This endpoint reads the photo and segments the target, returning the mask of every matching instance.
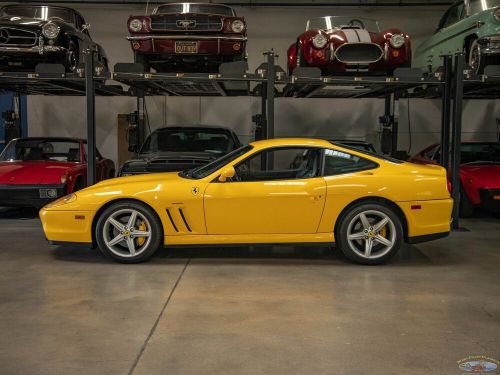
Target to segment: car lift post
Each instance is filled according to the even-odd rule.
[[[450,130],[451,108],[451,91],[453,82],[452,69],[452,59],[450,55],[443,55],[443,77],[444,85],[442,95],[442,106],[441,129],[441,149],[440,162],[443,167],[449,170],[450,156]]]
[[[265,134],[266,139],[271,139],[275,137],[274,130],[274,105],[275,93],[274,91],[276,71],[275,68],[275,57],[278,57],[272,49],[266,53],[267,57],[267,87],[266,91],[267,107],[266,127]]]
[[[462,117],[463,102],[464,82],[464,74],[465,60],[464,53],[457,53],[455,56],[454,96],[453,109],[453,116],[451,138],[451,166],[450,170],[452,189],[452,195],[454,202],[452,217],[452,230],[460,230],[459,221],[460,191],[460,167],[461,145]]]
[[[145,97],[144,90],[138,88],[136,92],[137,102],[136,100],[138,117],[137,126],[138,126],[137,131],[137,146],[139,150],[144,142],[145,138],[145,131],[146,121],[148,121],[146,114],[144,112],[145,104]]]
[[[85,74],[86,101],[87,121],[87,185],[89,186],[95,184],[96,180],[96,153],[95,151],[96,147],[95,124],[95,83],[93,75],[94,74],[95,50],[89,49],[84,52]]]

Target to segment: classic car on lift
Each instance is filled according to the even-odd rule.
[[[458,0],[444,14],[434,35],[416,49],[415,54],[414,66],[418,67],[429,73],[437,71],[442,65],[442,55],[465,52],[467,61],[472,70],[479,74],[483,73],[485,67],[491,64],[500,64],[500,0]]]
[[[53,200],[67,194],[81,189],[86,186],[87,169],[86,158],[86,141],[80,139],[55,137],[51,138],[39,137],[30,137],[11,140],[0,155],[0,206],[15,207],[34,207],[39,208]],[[97,150],[96,174],[97,180],[101,180],[114,177],[115,170],[113,161],[103,158]]]
[[[160,245],[201,245],[265,243],[335,243],[349,259],[364,264],[380,264],[394,256],[403,242],[415,243],[447,236],[450,230],[450,218],[453,203],[447,188],[445,168],[434,165],[417,165],[334,145],[326,140],[310,139],[274,139],[251,143],[202,166],[187,171],[124,177],[105,181],[64,197],[42,208],[40,215],[46,237],[52,244],[97,245],[104,254],[120,262],[137,263],[150,258]]]
[[[359,17],[327,16],[312,19],[307,22],[306,33],[300,34],[295,43],[288,48],[288,71],[291,75],[296,67],[319,67],[324,75],[335,75],[353,73],[382,74],[391,74],[397,67],[409,67],[411,63],[411,41],[409,35],[396,28],[388,29],[381,32],[377,21]]]
[[[25,70],[34,69],[38,63],[58,63],[63,65],[68,72],[75,71],[83,57],[83,51],[90,48],[98,49],[98,61],[107,67],[107,59],[104,50],[92,40],[88,31],[89,27],[80,13],[70,8],[49,5],[8,5],[0,8],[0,69],[17,70]]]
[[[157,71],[166,72],[217,72],[221,63],[246,60],[246,24],[243,17],[238,17],[232,8],[221,4],[205,3],[171,3],[158,6],[150,16],[130,16],[127,23],[130,34],[128,38],[135,56],[135,61],[142,64],[146,72],[153,68]]]
[[[460,205],[460,215],[464,217],[471,216],[476,208],[481,206],[493,212],[500,212],[500,142],[462,142],[461,146],[460,175],[460,180],[461,184],[460,189],[461,194]],[[412,157],[410,160],[415,163],[431,163],[435,164],[439,163],[441,152],[440,144],[433,144]]]
[[[210,162],[242,146],[236,134],[231,130],[223,127],[209,126],[190,126],[176,127],[172,126],[157,129],[150,134],[136,157],[124,163],[119,172],[119,176],[159,172],[169,172],[190,169]]]

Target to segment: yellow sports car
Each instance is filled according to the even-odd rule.
[[[53,244],[78,244],[98,247],[104,254],[120,262],[137,263],[150,258],[160,246],[298,243],[335,243],[348,258],[361,264],[377,264],[385,262],[397,252],[403,241],[413,243],[440,238],[449,234],[452,203],[447,185],[446,172],[441,166],[412,164],[316,139],[275,139],[255,142],[240,148],[206,165],[178,173],[160,173],[110,179],[64,197],[44,207],[40,214],[46,237]]]

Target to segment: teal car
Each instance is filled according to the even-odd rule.
[[[435,34],[416,49],[415,54],[414,66],[431,73],[437,71],[442,65],[442,55],[453,54],[463,51],[466,55],[466,61],[476,74],[482,74],[486,65],[500,64],[500,0],[461,0],[455,2],[446,12],[442,18]]]

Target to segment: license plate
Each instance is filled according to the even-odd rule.
[[[175,53],[182,54],[194,54],[198,53],[198,43],[195,41],[176,41],[175,44]]]

